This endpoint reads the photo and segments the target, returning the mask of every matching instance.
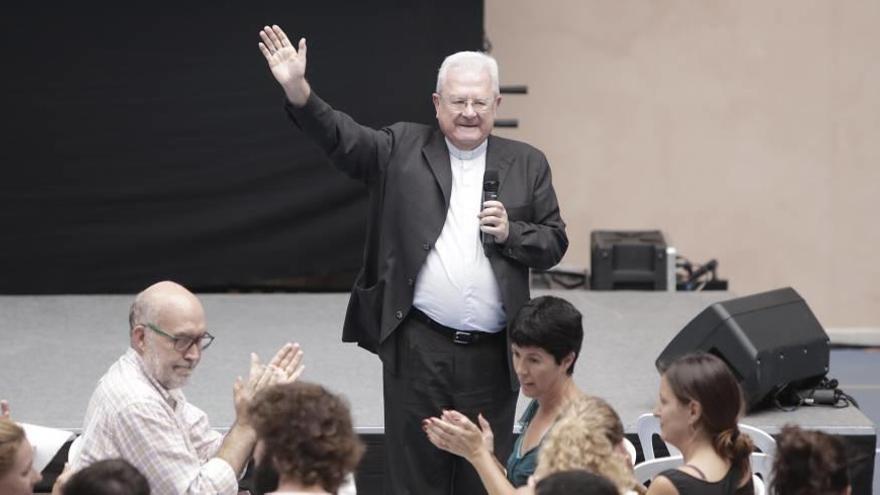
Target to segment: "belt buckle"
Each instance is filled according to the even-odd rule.
[[[470,332],[460,331],[455,331],[453,342],[454,344],[458,344],[465,345],[472,343],[474,340],[473,336]]]

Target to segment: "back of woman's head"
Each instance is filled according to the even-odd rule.
[[[64,485],[62,491],[63,495],[150,495],[150,487],[147,480],[133,465],[122,459],[109,459],[94,463],[74,474]]]
[[[553,356],[557,364],[561,363],[564,358],[574,352],[575,360],[566,371],[570,376],[573,372],[575,363],[580,353],[583,337],[582,315],[569,301],[553,296],[542,296],[530,300],[522,307],[510,324],[510,338],[512,343],[522,347],[538,347],[543,349]]]
[[[24,430],[14,422],[4,417],[0,417],[0,476],[5,475],[13,466],[15,462],[18,450],[25,438]]]
[[[846,454],[843,443],[837,438],[818,431],[805,431],[796,426],[785,426],[777,440],[777,449],[774,464],[774,475],[772,483],[772,493],[791,495],[838,495],[844,493],[849,485]]]
[[[251,405],[249,411],[259,441],[264,443],[266,457],[272,460],[282,478],[289,477],[307,485],[319,485],[325,490],[332,493],[338,489],[347,474],[353,471],[362,457],[364,446],[354,431],[349,408],[345,400],[319,385],[301,381],[273,386],[258,393]]]
[[[541,477],[557,472],[576,469],[583,469],[607,477],[623,492],[641,487],[634,478],[625,458],[617,452],[616,447],[624,438],[623,426],[618,415],[610,405],[599,397],[585,396],[575,400],[563,411],[543,442],[538,455],[538,466],[535,473]]]
[[[739,432],[738,421],[744,410],[744,401],[742,391],[736,379],[726,364],[719,358],[711,354],[703,353],[691,353],[674,360],[664,372],[664,376],[677,400],[683,404],[694,401],[700,404],[701,414],[697,424],[712,440],[714,448],[719,455],[731,461],[742,471],[747,470],[748,458],[753,450],[753,444],[748,436]]]

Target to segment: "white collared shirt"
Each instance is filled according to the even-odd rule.
[[[429,253],[415,283],[414,306],[438,323],[455,329],[494,332],[502,330],[507,322],[499,287],[488,259],[485,255],[481,240],[478,215],[482,207],[484,174],[486,163],[487,140],[472,151],[457,150],[447,139],[446,143],[450,153],[452,184],[450,202],[443,228],[433,248]]]

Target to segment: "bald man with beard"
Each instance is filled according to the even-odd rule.
[[[210,427],[206,414],[187,401],[182,391],[214,337],[207,331],[204,310],[198,298],[183,286],[168,280],[152,285],[136,296],[129,313],[130,333],[130,348],[114,363],[100,380],[90,400],[83,428],[82,448],[73,463],[73,469],[78,470],[103,459],[121,458],[138,467],[149,481],[153,494],[238,494],[238,479],[251,457],[257,437],[246,412],[255,393],[269,385],[294,381],[302,372],[302,352],[297,344],[288,343],[282,346],[268,365],[262,365],[253,353],[248,380],[237,379],[233,386],[235,421],[225,436]]]

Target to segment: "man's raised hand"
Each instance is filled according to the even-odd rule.
[[[262,41],[257,45],[264,56],[274,77],[282,87],[291,103],[297,106],[304,105],[310,93],[310,89],[305,79],[307,47],[305,37],[299,40],[298,47],[294,47],[282,29],[276,25],[265,27],[258,33]]]

